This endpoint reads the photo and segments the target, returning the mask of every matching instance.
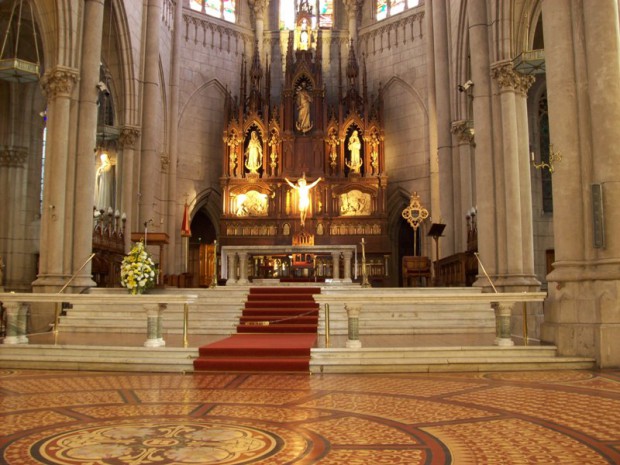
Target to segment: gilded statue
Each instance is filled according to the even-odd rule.
[[[249,143],[246,152],[246,160],[245,167],[253,174],[257,174],[259,169],[262,165],[262,144],[256,132],[257,131],[252,131]]]

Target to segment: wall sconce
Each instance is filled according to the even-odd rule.
[[[554,150],[553,144],[549,144],[549,157],[548,162],[541,161],[541,163],[535,163],[535,157],[534,152],[531,152],[531,162],[535,169],[548,169],[551,174],[555,171],[554,163],[562,161],[562,155],[558,152]]]

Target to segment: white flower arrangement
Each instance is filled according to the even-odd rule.
[[[142,241],[135,244],[129,253],[124,258],[121,265],[121,285],[129,290],[130,294],[142,294],[145,290],[154,286],[156,281],[158,271],[150,255],[146,250]]]

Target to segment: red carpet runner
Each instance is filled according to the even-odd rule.
[[[310,349],[316,343],[319,312],[319,306],[314,300],[313,295],[320,293],[320,288],[310,287],[259,287],[251,289],[237,329],[237,334],[211,344],[199,347],[199,356],[194,362],[194,370],[223,371],[309,371]]]

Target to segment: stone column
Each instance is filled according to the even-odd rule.
[[[358,34],[357,21],[359,9],[361,4],[360,0],[343,0],[344,5],[346,8],[348,20],[349,38],[349,44],[352,41],[356,49],[358,49],[357,43],[358,39]]]
[[[163,324],[162,315],[163,311],[167,308],[167,304],[158,304],[142,304],[147,316],[147,339],[144,344],[145,347],[162,347],[166,345],[162,335]]]
[[[451,117],[451,100],[450,96],[456,94],[456,89],[450,87],[449,53],[447,19],[448,19],[447,4],[446,0],[427,0],[427,5],[432,2],[433,41],[434,63],[435,70],[434,77],[437,135],[437,156],[439,184],[439,191],[432,194],[439,196],[440,212],[431,211],[434,221],[446,223],[445,236],[439,243],[440,251],[440,256],[448,256],[455,253],[455,235],[457,222],[455,216],[453,188],[457,187],[454,182],[453,167],[454,161],[452,152]]]
[[[340,252],[333,252],[331,253],[332,257],[332,277],[334,282],[339,282],[340,280],[340,271],[339,267],[340,257]]]
[[[119,180],[122,186],[121,211],[126,215],[127,220],[124,240],[126,253],[131,249],[131,231],[137,231],[138,226],[134,214],[134,207],[137,203],[136,188],[134,177],[135,155],[136,143],[140,136],[140,131],[138,127],[126,126],[122,128],[119,138],[119,149],[122,151],[121,156],[121,167]]]
[[[237,284],[245,285],[249,283],[248,278],[248,252],[238,252],[239,262],[239,268],[240,270],[239,275],[239,279],[237,280]]]
[[[99,91],[97,87],[100,76],[100,68],[104,11],[104,0],[85,0],[84,5],[84,15],[83,24],[87,25],[83,30],[82,53],[80,73],[81,78],[80,83],[76,160],[75,195],[73,221],[72,273],[76,272],[86,261],[92,252],[93,219],[92,215],[94,202],[96,175],[96,164],[95,155],[98,114],[98,103]],[[79,273],[71,285],[75,287],[93,287],[97,285],[91,278],[91,261]]]
[[[506,233],[504,240],[507,245],[505,257],[500,257],[500,261],[505,260],[504,270],[506,274],[500,284],[510,285],[515,278],[523,275],[522,258],[523,252],[521,236],[521,200],[519,190],[520,184],[519,175],[517,114],[515,96],[515,90],[518,78],[511,61],[502,61],[492,65],[492,75],[499,87],[501,108],[502,152],[500,156],[503,160],[503,183],[504,208],[498,208],[497,222],[503,222]]]
[[[170,97],[169,146],[170,161],[168,170],[167,215],[167,233],[169,237],[169,243],[167,249],[167,270],[161,271],[169,274],[177,274],[181,269],[181,260],[182,254],[178,253],[179,249],[176,238],[180,235],[181,222],[180,221],[182,209],[181,202],[177,202],[177,176],[178,148],[179,108],[180,92],[181,44],[183,40],[183,2],[177,0],[175,6],[171,58]]]
[[[4,344],[9,345],[28,343],[26,323],[27,322],[28,304],[21,302],[5,302],[7,322],[6,325],[6,336],[3,342]]]
[[[237,284],[236,269],[236,253],[229,253],[227,256],[227,284]]]
[[[142,126],[143,131],[140,166],[140,209],[138,219],[139,225],[150,220],[155,221],[155,208],[158,198],[157,186],[159,186],[161,160],[158,152],[161,136],[158,122],[161,111],[161,95],[159,79],[159,33],[161,25],[161,18],[162,0],[148,0],[144,58],[145,66],[143,88]]]
[[[348,338],[345,344],[346,348],[361,348],[362,344],[359,338],[359,317],[361,310],[361,306],[357,306],[345,304],[345,309],[347,313],[348,321]]]
[[[351,251],[345,251],[343,252],[344,260],[344,278],[342,281],[346,283],[350,283],[352,282],[351,275],[351,265],[353,252]]]
[[[41,79],[41,84],[47,99],[47,137],[41,225],[39,276],[32,286],[38,291],[51,291],[60,289],[70,276],[70,266],[65,262],[64,255],[65,237],[69,235],[71,225],[66,223],[67,211],[67,177],[69,156],[71,121],[71,95],[79,77],[75,69],[58,66],[47,71]],[[92,210],[87,216],[91,217]]]
[[[469,35],[471,55],[471,77],[474,84],[472,90],[474,127],[485,130],[477,131],[476,138],[475,160],[476,180],[476,196],[475,203],[478,209],[478,248],[481,259],[488,274],[493,278],[497,272],[497,262],[496,258],[497,242],[495,223],[496,217],[495,192],[493,183],[489,181],[489,177],[482,174],[494,171],[492,135],[488,129],[493,127],[493,121],[491,107],[490,55],[488,25],[492,23],[487,17],[486,0],[469,0],[467,11],[469,27]],[[479,273],[475,286],[491,288],[488,282],[483,274]]]
[[[255,37],[258,44],[259,56],[262,63],[264,56],[263,50],[264,32],[264,14],[269,4],[269,0],[248,0],[248,4],[252,10],[254,16],[255,22]]]
[[[513,303],[493,302],[492,306],[495,312],[496,324],[496,335],[495,344],[499,346],[513,346],[514,344],[511,338],[511,318]]]
[[[465,218],[469,210],[475,205],[472,192],[473,186],[471,163],[472,146],[474,143],[474,130],[468,125],[472,124],[467,120],[459,120],[452,123],[451,127],[452,134],[456,137],[458,145],[458,152],[460,179],[460,192],[458,197],[460,202],[455,217],[455,231],[462,231],[455,239],[455,248],[462,251],[467,249],[467,229],[465,223]]]

